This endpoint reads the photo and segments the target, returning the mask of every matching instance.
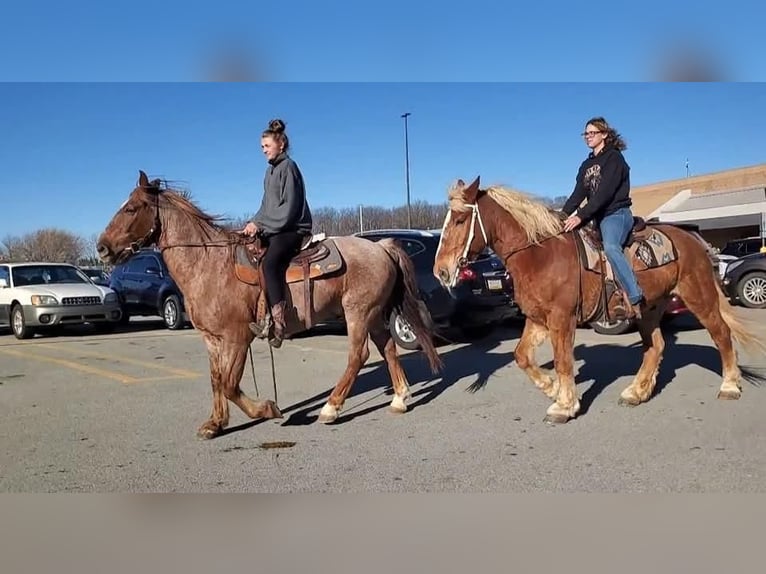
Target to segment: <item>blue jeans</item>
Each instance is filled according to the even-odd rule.
[[[625,290],[631,305],[639,302],[643,295],[632,268],[623,251],[624,245],[633,226],[633,216],[630,208],[622,208],[602,218],[600,225],[600,229],[604,246],[605,255],[613,269],[616,278],[621,287]]]

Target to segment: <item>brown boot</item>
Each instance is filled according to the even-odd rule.
[[[285,302],[283,301],[271,307],[271,316],[273,320],[273,336],[268,340],[272,347],[277,348],[281,347],[286,327],[284,314],[285,308]]]

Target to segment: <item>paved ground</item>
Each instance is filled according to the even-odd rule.
[[[53,492],[200,492],[221,491],[304,492],[458,491],[469,492],[763,492],[766,488],[766,445],[763,416],[766,411],[766,389],[746,385],[740,402],[716,401],[720,372],[719,359],[707,333],[687,318],[666,333],[668,343],[657,396],[639,408],[619,407],[616,400],[640,362],[637,335],[602,336],[586,329],[578,332],[576,355],[583,414],[563,427],[542,423],[548,401],[515,367],[511,353],[519,332],[511,327],[472,345],[445,345],[439,348],[447,366],[443,377],[431,378],[422,357],[408,353],[404,361],[412,386],[411,411],[401,416],[387,412],[389,385],[386,369],[374,352],[337,424],[325,426],[315,422],[320,407],[345,366],[346,336],[330,333],[288,341],[275,355],[283,420],[252,423],[232,405],[231,432],[213,441],[199,441],[194,434],[211,410],[206,353],[199,334],[191,329],[173,333],[152,322],[135,323],[129,332],[106,335],[75,333],[23,342],[0,333],[0,491]],[[268,351],[263,342],[253,346],[260,396],[272,397]],[[744,363],[765,368],[766,359],[739,354]],[[255,395],[249,364],[242,383],[246,392]],[[275,441],[295,442],[291,448],[267,449],[261,445]],[[543,363],[551,360],[551,350],[546,345],[539,354]],[[764,325],[766,312],[746,312]]]

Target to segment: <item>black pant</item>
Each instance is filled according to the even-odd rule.
[[[270,307],[286,300],[285,292],[286,288],[285,276],[291,260],[299,251],[304,236],[292,230],[268,236],[264,238],[267,248],[262,262],[266,285],[266,296]]]

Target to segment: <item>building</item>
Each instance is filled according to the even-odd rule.
[[[766,163],[757,165],[661,182],[632,188],[633,210],[635,215],[664,222],[679,223],[692,223],[698,226],[702,235],[713,245],[720,248],[729,240],[750,237],[766,236]]]

